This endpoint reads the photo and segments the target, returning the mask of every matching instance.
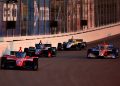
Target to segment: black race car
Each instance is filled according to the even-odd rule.
[[[80,50],[86,47],[87,46],[86,42],[83,41],[83,39],[69,39],[68,42],[58,43],[57,50]]]
[[[88,49],[87,54],[87,58],[117,58],[119,53],[119,49],[118,48],[114,48],[113,45],[109,44],[99,44],[98,46]]]
[[[30,55],[31,53],[32,56],[36,56],[40,57],[43,56],[48,57],[52,57],[56,56],[57,52],[57,51],[56,47],[52,47],[52,45],[50,44],[35,44],[35,47],[31,47],[27,48],[24,49],[25,52]]]

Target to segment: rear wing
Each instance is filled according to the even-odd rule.
[[[44,44],[45,47],[52,47],[52,44]]]
[[[78,42],[83,42],[83,39],[74,39]]]
[[[14,55],[17,54],[15,53],[19,51],[11,51],[10,50],[10,55]]]

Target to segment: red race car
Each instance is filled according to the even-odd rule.
[[[12,68],[27,68],[28,70],[28,68],[33,70],[37,70],[38,68],[38,57],[27,56],[25,52],[22,52],[18,51],[20,52],[15,52],[15,55],[4,55],[1,59],[1,69]]]

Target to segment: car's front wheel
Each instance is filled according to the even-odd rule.
[[[87,56],[87,58],[96,58],[96,56],[94,54],[90,53],[88,53]]]
[[[33,70],[36,71],[38,70],[38,65],[37,64],[33,66]]]
[[[38,69],[38,59],[33,59],[33,65],[32,69],[35,71],[39,70]]]

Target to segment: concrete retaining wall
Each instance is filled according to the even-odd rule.
[[[91,29],[78,32],[70,33],[63,34],[49,35],[32,36],[14,37],[4,37],[0,39],[1,43],[0,41],[0,56],[2,56],[4,54],[10,54],[8,53],[12,50],[19,50],[19,47],[22,47],[23,50],[25,47],[33,46],[36,44],[34,43],[39,43],[39,42],[41,39],[43,43],[52,43],[52,45],[56,47],[58,42],[62,42],[66,41],[72,37],[73,35],[73,37],[78,39],[81,38],[79,39],[84,39],[84,41],[89,42],[96,40],[101,39],[106,37],[115,35],[120,34],[120,24],[119,23],[115,24],[114,24],[98,28],[91,28]]]

